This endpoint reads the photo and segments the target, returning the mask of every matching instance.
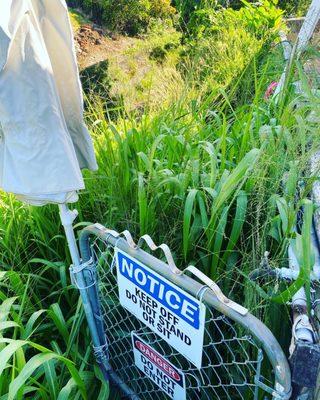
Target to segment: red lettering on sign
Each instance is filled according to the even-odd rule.
[[[179,382],[181,380],[181,376],[180,375],[165,359],[161,357],[150,347],[138,340],[135,340],[135,345],[138,350],[145,355],[148,359],[154,363],[162,370],[170,376],[170,377]]]

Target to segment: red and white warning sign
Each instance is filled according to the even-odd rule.
[[[140,371],[141,371],[149,378],[164,392],[172,399],[177,400],[186,400],[186,394],[185,375],[172,364],[168,361],[149,345],[145,342],[136,334],[132,332],[132,337],[134,356],[135,364]]]

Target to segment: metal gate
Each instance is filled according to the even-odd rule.
[[[224,297],[217,285],[199,273],[196,280],[183,273],[178,273],[167,245],[160,246],[165,253],[167,262],[162,261],[140,248],[144,238],[152,250],[158,249],[148,236],[144,237],[136,246],[128,232],[122,236],[97,224],[84,229],[80,236],[80,247],[82,258],[82,265],[76,269],[71,267],[73,279],[86,303],[85,307],[87,316],[92,312],[99,338],[94,340],[94,350],[98,361],[109,377],[112,385],[118,390],[119,398],[149,400],[164,400],[172,398],[151,379],[137,368],[134,358],[132,340],[132,331],[166,360],[185,376],[186,399],[190,400],[289,399],[291,392],[291,382],[290,371],[287,360],[280,346],[268,328],[259,320],[242,307]],[[166,341],[154,332],[120,304],[114,253],[116,248],[121,250],[166,279],[201,301],[205,306],[205,322],[202,364],[201,368],[197,368]],[[197,273],[196,269],[190,268],[193,273]]]

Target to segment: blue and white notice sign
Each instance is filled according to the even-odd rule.
[[[197,368],[201,368],[202,360],[204,332],[205,318],[205,306],[195,298],[151,269],[119,249],[116,249],[115,255],[117,268],[117,274],[119,293],[119,297],[121,305],[167,342],[181,354],[194,364]]]

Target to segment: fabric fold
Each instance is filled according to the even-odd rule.
[[[65,0],[4,0],[1,5],[0,28],[0,186],[3,190],[29,198],[34,198],[37,204],[37,196],[42,204],[44,201],[61,203],[61,199],[74,201],[75,197],[72,193],[85,187],[80,168],[85,168],[93,170],[97,168],[92,141],[83,119],[83,101],[81,87],[73,42],[73,36]]]

